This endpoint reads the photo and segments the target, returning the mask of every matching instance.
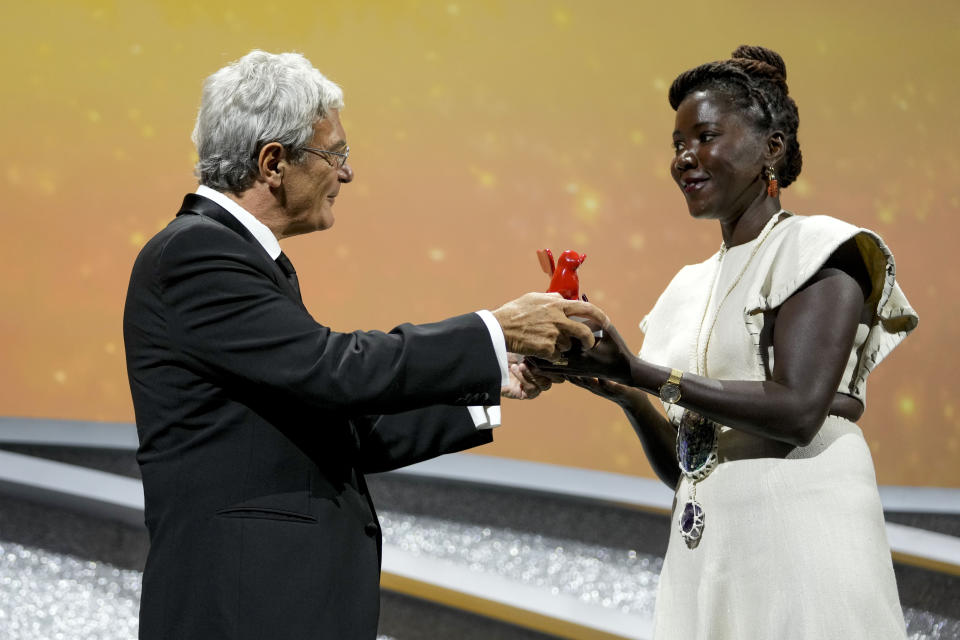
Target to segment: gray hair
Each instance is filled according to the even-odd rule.
[[[297,162],[305,154],[302,150],[314,136],[313,125],[332,109],[340,109],[343,105],[342,90],[313,67],[305,57],[297,53],[272,54],[255,49],[242,58],[220,69],[205,80],[200,108],[192,136],[199,158],[194,171],[201,184],[222,192],[241,193],[252,185],[258,171],[257,153],[265,143],[277,141],[289,151],[292,162]]]

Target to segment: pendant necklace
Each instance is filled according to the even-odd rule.
[[[721,425],[689,409],[684,409],[677,432],[676,453],[681,471],[690,483],[689,496],[682,509],[678,521],[679,530],[688,548],[693,549],[697,547],[703,535],[705,519],[705,512],[702,506],[696,499],[696,485],[711,473],[718,463],[718,442]],[[702,354],[700,348],[703,331],[713,294],[719,283],[724,257],[728,250],[725,243],[721,244],[718,258],[694,345],[693,354],[696,364],[695,374],[707,377],[707,354],[711,338],[724,303],[743,278],[754,258],[776,224],[785,217],[782,209],[771,218],[759,234],[757,242],[741,270],[719,302],[706,336]]]

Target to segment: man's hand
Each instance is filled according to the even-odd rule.
[[[559,359],[561,353],[570,349],[574,340],[578,340],[585,350],[592,348],[595,341],[593,330],[597,328],[605,328],[609,322],[604,312],[588,302],[567,300],[555,293],[529,293],[504,305],[493,312],[503,331],[508,352],[539,357],[553,361]],[[569,319],[571,315],[587,319],[586,323]]]
[[[501,397],[524,400],[536,398],[541,392],[549,390],[555,379],[539,372],[525,362],[524,357],[513,353],[508,353],[510,384],[501,388]],[[556,381],[562,382],[562,378]]]

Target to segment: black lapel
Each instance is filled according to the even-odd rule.
[[[294,290],[287,277],[276,261],[272,260],[257,240],[241,222],[228,211],[210,199],[191,192],[186,195],[177,216],[188,214],[201,215],[214,220],[230,229],[255,246],[259,255],[272,265],[275,274],[279,276],[277,280],[288,296],[299,304],[303,306],[299,293]]]
[[[215,202],[207,198],[194,193],[186,195],[180,210],[176,215],[191,214],[201,215],[213,219],[232,230],[246,240],[258,247],[262,247],[256,239],[239,220]]]

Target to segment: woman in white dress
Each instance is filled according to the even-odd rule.
[[[896,283],[893,257],[878,235],[830,217],[794,215],[782,209],[778,194],[799,176],[798,111],[788,94],[785,65],[778,53],[759,47],[739,47],[728,60],[705,64],[679,75],[668,94],[676,114],[671,171],[694,218],[718,221],[722,242],[719,252],[702,263],[682,268],[641,323],[646,338],[637,358],[612,326],[594,349],[567,358],[564,377],[624,407],[658,476],[676,491],[673,527],[661,576],[655,621],[655,638],[668,640],[903,639],[905,632],[871,457],[857,422],[863,412],[867,374],[917,325],[917,318]],[[658,396],[669,416],[665,420],[650,402],[650,395]]]

